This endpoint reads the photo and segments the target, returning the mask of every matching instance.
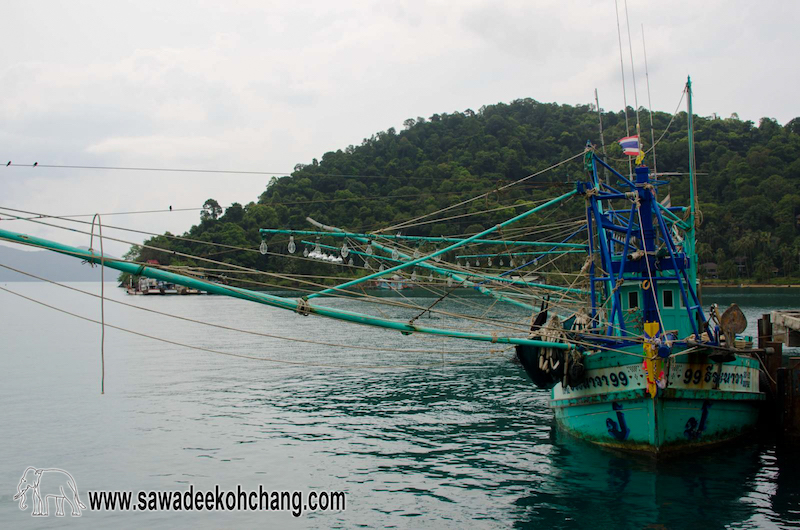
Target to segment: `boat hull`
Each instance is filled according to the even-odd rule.
[[[697,449],[735,439],[754,430],[758,420],[760,400],[703,391],[669,392],[665,390],[665,395],[653,398],[640,392],[630,392],[628,396],[603,395],[605,399],[596,402],[553,405],[556,421],[563,430],[577,437],[603,446],[626,450],[651,453],[664,453]]]
[[[641,364],[641,348],[637,358],[635,347],[628,352],[605,352],[585,357],[586,378],[579,386],[565,386],[561,381],[552,387],[550,404],[559,427],[577,437],[599,445],[625,450],[655,454],[698,449],[737,438],[755,429],[765,396],[759,389],[759,367],[757,359],[742,355],[727,363],[714,362],[709,356],[710,352],[694,352],[675,356],[666,366],[665,388],[658,390],[654,397],[648,392],[647,375]],[[530,373],[538,363],[536,349],[517,349],[523,366]],[[530,374],[535,382],[537,374]]]

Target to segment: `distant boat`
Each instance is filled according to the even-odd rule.
[[[195,289],[169,282],[161,281],[152,278],[140,277],[138,283],[134,286],[131,281],[126,290],[128,295],[183,295],[204,294],[205,292],[198,289]]]

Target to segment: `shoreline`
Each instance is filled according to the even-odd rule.
[[[709,284],[705,283],[701,283],[701,288],[750,288],[800,288],[800,284],[754,284],[732,283],[713,283]]]

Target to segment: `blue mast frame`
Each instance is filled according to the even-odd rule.
[[[676,282],[694,334],[698,338],[707,324],[695,287],[691,284],[689,271],[693,265],[686,253],[680,251],[672,238],[670,227],[657,201],[657,189],[660,183],[650,178],[649,167],[637,166],[635,182],[622,175],[592,153],[591,182],[578,183],[578,191],[585,195],[587,202],[586,211],[589,234],[588,251],[590,255],[600,254],[600,264],[592,262],[589,271],[593,322],[597,319],[601,308],[611,305],[607,318],[606,334],[623,338],[629,337],[630,333],[626,326],[619,287],[638,280],[644,320],[652,322],[660,321],[658,290],[658,283],[665,280]],[[601,182],[598,173],[598,165],[607,169],[628,189],[623,191]],[[622,199],[634,201],[629,209],[603,208],[603,202]],[[628,260],[629,254],[634,247],[633,239],[638,240],[638,249],[647,251],[639,262]],[[664,208],[671,215],[672,209]],[[603,287],[598,290],[598,281]],[[666,255],[659,257],[665,249]]]

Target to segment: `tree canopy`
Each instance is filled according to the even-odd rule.
[[[370,231],[429,213],[539,172],[582,151],[588,140],[601,149],[597,110],[588,105],[569,106],[523,99],[508,104],[500,103],[473,110],[406,119],[400,132],[390,128],[363,140],[362,144],[328,152],[306,164],[298,164],[291,176],[271,179],[257,201],[222,208],[214,199],[207,200],[199,222],[182,237],[254,249],[261,243],[259,228],[309,229],[306,217],[354,231]],[[695,117],[695,130],[699,196],[703,222],[697,233],[700,262],[717,262],[721,276],[745,275],[766,278],[776,273],[787,276],[798,274],[800,255],[800,125],[799,117],[782,126],[771,118],[763,118],[758,125],[734,115],[729,118]],[[473,233],[510,217],[515,210],[498,207],[553,197],[573,187],[573,181],[585,178],[580,158],[459,209],[458,214],[486,212],[408,228],[406,234],[433,235]],[[686,112],[671,115],[657,111],[653,116],[656,139],[664,133],[656,148],[656,161],[650,153],[645,162],[666,173],[673,205],[688,204],[688,153]],[[158,235],[145,243],[193,255],[212,256],[220,261],[265,270],[296,272],[312,271],[314,264],[230,249],[227,253],[199,244]],[[608,161],[626,175],[628,163],[616,141],[627,134],[624,112],[602,112]],[[163,264],[202,265],[190,259],[147,249],[133,249],[130,255],[136,260],[157,259]],[[285,235],[268,239],[271,248],[287,244]],[[643,144],[646,149],[653,145],[645,124],[643,115]]]

